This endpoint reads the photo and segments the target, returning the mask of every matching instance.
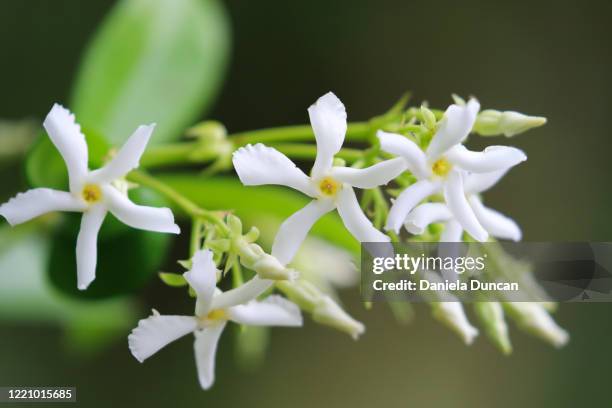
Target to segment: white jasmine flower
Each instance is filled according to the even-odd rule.
[[[469,208],[483,229],[490,235],[497,238],[521,241],[522,231],[515,221],[499,212],[483,205],[479,194],[495,185],[504,175],[507,169],[487,173],[472,173],[465,177],[464,190]],[[440,242],[458,242],[462,241],[463,228],[446,203],[424,203],[413,209],[406,218],[404,225],[409,232],[416,235],[422,234],[427,226],[432,223],[445,222],[445,228],[440,238]]]
[[[410,171],[415,175],[418,181],[402,192],[395,201],[390,211],[385,228],[398,232],[408,213],[421,201],[427,197],[438,192],[443,192],[447,206],[461,227],[478,241],[485,241],[489,235],[477,218],[465,195],[465,178],[468,173],[489,173],[509,168],[525,160],[526,156],[520,149],[504,146],[491,146],[480,152],[470,151],[461,144],[472,130],[480,105],[474,98],[465,105],[450,105],[446,111],[437,131],[424,153],[415,143],[403,136],[379,131],[378,135],[382,150],[404,158]]]
[[[181,231],[174,221],[173,213],[167,208],[158,208],[136,205],[112,184],[137,166],[152,133],[154,125],[142,126],[138,127],[114,158],[102,168],[92,171],[88,170],[88,152],[85,138],[75,120],[74,115],[60,105],[55,104],[44,121],[44,126],[52,141],[62,156],[67,166],[69,178],[69,192],[59,191],[46,188],[37,188],[19,194],[0,207],[0,214],[13,226],[25,222],[43,214],[54,211],[84,212],[76,247],[78,288],[84,290],[94,280],[97,260],[97,236],[106,215],[109,211],[122,222],[134,228],[152,231],[177,234]]]
[[[201,250],[194,255],[192,269],[183,275],[197,295],[195,316],[162,316],[154,310],[152,316],[139,321],[138,325],[128,337],[129,350],[137,360],[142,362],[170,343],[190,333],[195,335],[194,351],[199,381],[202,388],[207,389],[211,387],[214,381],[215,355],[218,341],[228,321],[255,326],[301,326],[303,322],[300,310],[295,304],[279,296],[270,296],[262,301],[252,300],[245,304],[220,305],[219,300],[223,298],[223,294],[216,286],[217,269],[213,261],[213,253],[208,250]]]
[[[287,219],[281,226],[273,244],[272,253],[283,264],[289,264],[314,223],[325,214],[336,208],[347,228],[357,240],[364,242],[389,242],[389,238],[376,229],[361,210],[353,188],[373,188],[387,183],[406,169],[405,161],[399,158],[382,162],[364,169],[332,166],[334,155],[341,149],[347,128],[347,118],[344,104],[331,92],[319,98],[308,110],[317,145],[317,153],[310,177],[302,171],[288,158],[277,150],[260,144],[247,146],[239,149],[233,154],[233,164],[243,184],[249,186],[273,184],[291,187],[313,198],[313,201]]]

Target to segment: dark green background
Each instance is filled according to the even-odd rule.
[[[611,136],[610,127],[612,53],[610,49],[612,6],[609,2],[508,2],[374,1],[356,0],[295,2],[291,1],[227,1],[235,36],[231,65],[223,91],[210,117],[221,120],[231,131],[306,122],[306,107],[327,90],[333,90],[348,107],[349,120],[361,120],[384,111],[404,90],[412,90],[417,100],[427,99],[432,106],[442,107],[450,102],[450,92],[477,96],[485,108],[512,109],[549,118],[548,126],[510,140],[530,157],[486,197],[491,206],[512,215],[522,225],[526,240],[612,240]],[[608,305],[563,305],[555,318],[572,333],[570,344],[559,352],[513,328],[514,355],[503,358],[483,337],[467,348],[447,329],[432,321],[424,307],[418,307],[417,321],[409,327],[397,326],[384,305],[367,312],[361,309],[355,292],[346,295],[350,310],[366,323],[368,331],[359,342],[307,322],[305,330],[273,330],[271,351],[262,369],[252,373],[240,371],[232,356],[232,331],[226,332],[219,348],[216,386],[206,394],[198,389],[190,339],[181,339],[141,367],[129,354],[124,338],[102,354],[84,358],[65,349],[59,329],[0,323],[0,385],[75,385],[82,406],[167,406],[179,401],[178,406],[364,406],[548,406],[553,407],[604,406],[609,405],[608,376],[612,355],[612,307]],[[53,101],[66,102],[82,49],[113,2],[108,1],[8,0],[0,1],[0,118],[44,117]],[[153,281],[146,302],[191,310],[179,293]],[[4,199],[21,187],[18,167],[1,172],[0,197]]]

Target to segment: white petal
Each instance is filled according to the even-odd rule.
[[[194,348],[197,371],[200,384],[203,389],[209,389],[212,385],[214,381],[215,357],[218,342],[226,323],[223,323],[218,325],[199,330],[194,332],[195,336]]]
[[[246,304],[232,307],[228,311],[231,320],[237,323],[241,324],[257,326],[294,326],[292,327],[302,326],[303,322],[302,316],[299,307],[292,302],[278,295],[272,295],[261,301],[252,301]]]
[[[321,200],[314,200],[285,220],[280,227],[274,241],[271,254],[279,260],[282,265],[286,265],[291,262],[300,246],[315,222],[325,214],[334,209],[335,205],[331,200],[319,199]]]
[[[216,289],[217,273],[217,269],[213,259],[213,253],[209,250],[198,250],[192,259],[192,269],[182,274],[197,295],[196,314],[199,316],[204,316],[209,312],[212,299]]]
[[[288,158],[283,154],[273,148],[261,144],[243,146],[233,153],[233,165],[242,183],[247,186],[253,186],[271,184],[288,186],[304,193],[312,197],[316,197],[316,192],[310,181],[309,177],[301,170]]]
[[[336,179],[357,188],[367,189],[374,188],[378,186],[385,185],[398,176],[407,169],[406,161],[402,158],[394,158],[394,159],[383,161],[372,166],[363,169],[359,169],[347,167],[332,167],[331,176]]]
[[[333,93],[329,92],[318,99],[308,110],[310,120],[316,140],[317,146],[317,155],[312,170],[312,178],[318,178],[324,175],[332,166],[333,158],[341,148],[344,140],[347,129],[347,117],[345,108],[342,103]]]
[[[463,185],[463,176],[460,172],[452,171],[447,180],[444,187],[444,196],[449,209],[453,214],[456,220],[460,223],[464,230],[468,232],[472,237],[478,241],[483,242],[488,239],[488,233],[480,224],[468,202],[465,195]]]
[[[496,171],[484,173],[471,173],[465,178],[464,183],[464,188],[467,194],[474,193],[480,193],[489,189],[495,185],[507,172],[510,169],[508,168]]]
[[[408,215],[404,223],[405,228],[411,233],[417,235],[421,235],[428,226],[433,223],[436,223],[448,220],[452,215],[446,205],[441,203],[424,203],[413,209]]]
[[[485,207],[477,196],[473,195],[469,197],[469,202],[477,218],[485,230],[489,231],[489,234],[497,238],[503,239],[507,239],[515,241],[520,241],[522,236],[521,230],[517,223],[512,219],[493,209]]]
[[[90,173],[88,179],[96,183],[111,182],[124,176],[132,170],[138,167],[140,159],[148,143],[156,124],[149,125],[140,125],[125,143],[113,159],[103,167]]]
[[[415,174],[417,178],[421,179],[429,177],[430,173],[430,169],[427,165],[427,158],[425,154],[418,145],[404,136],[396,134],[389,133],[379,130],[376,135],[380,141],[381,149],[386,152],[404,158],[410,171]]]
[[[76,123],[74,114],[58,104],[54,104],[43,124],[51,140],[62,156],[66,164],[68,171],[70,183],[70,190],[74,193],[79,192],[84,179],[88,172],[88,150],[85,138],[81,131],[80,126]]]
[[[77,283],[78,289],[82,290],[86,289],[95,278],[97,259],[97,240],[98,234],[107,212],[106,208],[102,205],[95,205],[83,214],[79,233],[77,239],[76,250],[77,272]]]
[[[391,230],[398,233],[409,212],[421,201],[438,190],[440,186],[439,183],[434,183],[427,180],[421,180],[406,188],[397,198],[394,202],[389,212],[385,227],[386,230]]]
[[[361,209],[356,197],[354,190],[349,185],[344,185],[337,197],[337,204],[338,212],[345,226],[356,239],[361,242],[389,242],[391,238],[375,228],[371,222],[365,215]]]
[[[510,168],[526,160],[526,155],[519,149],[513,147],[503,146],[490,146],[486,148],[481,152],[470,151],[462,145],[457,145],[450,150],[447,154],[447,159],[455,165],[460,167],[465,170],[478,173],[487,172],[491,172]]]
[[[30,220],[43,214],[54,211],[66,211],[79,212],[85,210],[87,206],[83,201],[76,198],[69,193],[45,188],[38,188],[21,193],[0,206],[0,215],[4,217],[13,226]]]
[[[274,280],[266,279],[262,279],[256,275],[247,282],[240,286],[214,296],[211,305],[211,309],[224,309],[249,302],[255,299],[264,292],[274,285]]]
[[[434,161],[442,155],[452,147],[462,142],[469,134],[475,122],[480,106],[477,100],[471,98],[466,106],[462,106],[454,104],[449,106],[446,111],[437,131],[427,149],[427,156],[430,162]]]
[[[170,343],[187,334],[197,329],[197,321],[194,317],[188,316],[161,316],[155,310],[153,316],[140,320],[137,326],[128,337],[128,342],[129,348],[133,356],[141,363],[145,360]]]
[[[454,220],[449,220],[445,225],[444,231],[441,234],[440,238],[440,242],[462,242],[462,238],[463,230],[462,226],[458,222]]]
[[[106,185],[102,187],[104,197],[111,213],[123,223],[133,228],[156,232],[180,234],[180,229],[174,222],[174,217],[172,211],[168,208],[159,208],[139,205],[135,204],[125,195],[111,185]]]

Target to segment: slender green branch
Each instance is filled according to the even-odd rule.
[[[199,250],[201,246],[202,234],[202,229],[203,225],[202,221],[198,218],[194,218],[192,224],[191,236],[190,241],[190,256],[193,257],[198,250]]]
[[[228,136],[233,143],[237,146],[243,146],[247,144],[262,143],[287,142],[294,141],[310,141],[314,140],[314,134],[310,125],[298,125],[296,126],[278,127],[237,133]],[[346,140],[353,141],[366,141],[371,133],[370,123],[366,122],[354,122],[348,124],[346,136]]]
[[[182,195],[172,188],[154,177],[143,171],[136,170],[129,173],[128,180],[133,182],[150,188],[158,192],[175,203],[180,208],[191,217],[203,220],[211,223],[219,227],[224,234],[229,234],[229,229],[223,221],[218,213],[206,210],[201,208],[186,197]]]
[[[271,144],[270,146],[275,148],[289,157],[296,159],[315,159],[317,152],[317,147],[313,144],[302,144],[284,143],[282,144]],[[363,151],[357,149],[343,148],[334,156],[343,159],[348,162],[353,162],[362,158],[363,156]]]
[[[152,146],[146,150],[141,159],[140,164],[143,168],[147,168],[195,163],[200,163],[215,160],[219,155],[216,149],[203,147],[200,142],[180,142],[178,143],[167,144],[160,146]]]

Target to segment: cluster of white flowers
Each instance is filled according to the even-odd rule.
[[[336,209],[348,231],[360,242],[390,242],[389,236],[375,228],[361,208],[353,188],[370,189],[384,185],[409,171],[417,180],[398,195],[388,215],[384,229],[398,233],[403,224],[409,233],[422,234],[431,223],[445,223],[440,241],[460,242],[464,231],[477,241],[486,241],[489,236],[520,241],[522,231],[513,220],[483,205],[478,195],[493,186],[508,170],[527,158],[521,150],[504,146],[491,146],[480,152],[469,151],[462,144],[476,125],[491,133],[496,126],[508,134],[516,133],[534,119],[520,114],[495,115],[489,110],[484,122],[477,124],[479,104],[475,99],[451,105],[437,124],[432,139],[424,149],[407,136],[378,131],[377,136],[382,151],[397,157],[381,161],[365,168],[335,166],[334,156],[341,150],[347,130],[347,117],[344,105],[332,92],[320,97],[308,110],[318,152],[309,176],[277,149],[260,144],[244,146],[233,153],[233,166],[243,184],[249,186],[271,184],[288,186],[312,198],[311,202],[284,221],[276,235],[270,256],[254,244],[248,244],[243,263],[258,273],[248,282],[224,292],[217,288],[219,274],[211,250],[197,250],[191,261],[191,269],[182,276],[196,295],[195,316],[162,316],[154,310],[153,315],[140,321],[128,338],[131,352],[141,362],[174,340],[193,332],[195,336],[195,358],[200,384],[205,390],[213,384],[215,354],[218,340],[227,322],[260,326],[302,326],[301,309],[309,311],[315,320],[344,330],[356,338],[364,332],[364,326],[347,315],[332,298],[319,292],[307,281],[292,282],[284,279],[293,275],[285,267],[292,262],[315,222],[324,215]],[[95,279],[97,234],[108,211],[128,226],[153,231],[179,234],[179,229],[170,210],[136,205],[128,199],[124,176],[136,168],[153,131],[154,125],[139,127],[109,163],[97,170],[89,171],[87,145],[73,114],[56,104],[44,120],[44,127],[65,161],[69,176],[69,193],[40,187],[18,195],[0,207],[0,213],[12,226],[51,211],[83,212],[76,248],[78,288],[84,290]],[[468,344],[479,333],[468,321],[460,302],[441,302],[434,307],[434,314],[457,330]],[[517,305],[515,311],[529,316],[528,327],[541,331],[559,345],[567,341],[567,335],[544,313],[528,313],[530,309]],[[294,303],[275,294],[256,300],[276,282],[285,286],[285,292]],[[430,202],[429,198],[442,192],[445,202]]]

